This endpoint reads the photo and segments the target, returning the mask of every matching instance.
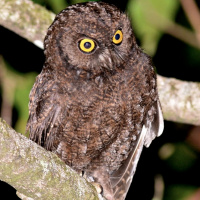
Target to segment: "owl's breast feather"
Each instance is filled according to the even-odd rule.
[[[89,81],[81,83],[76,82],[75,86],[77,86],[70,95],[66,97],[66,105],[63,104],[63,113],[65,113],[66,118],[63,118],[64,123],[62,123],[64,126],[62,133],[62,140],[66,141],[65,145],[65,149],[68,149],[68,159],[71,165],[75,168],[79,168],[86,167],[89,162],[97,157],[99,158],[97,162],[103,162],[106,166],[111,166],[112,160],[116,161],[115,167],[112,167],[111,171],[116,169],[120,166],[122,161],[127,158],[128,152],[132,149],[136,142],[141,131],[144,115],[144,102],[142,99],[142,90],[134,86],[138,80],[137,77],[131,76],[127,76],[116,74],[116,76],[104,83],[103,88]],[[131,80],[130,77],[134,77]]]

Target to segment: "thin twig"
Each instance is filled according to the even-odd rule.
[[[146,7],[148,8],[146,14],[146,18],[150,24],[160,30],[171,35],[176,38],[196,48],[200,49],[200,44],[197,38],[195,33],[187,28],[173,22],[172,20],[168,19],[161,14],[147,1],[146,2]],[[185,0],[187,1],[189,0]]]
[[[180,1],[185,12],[187,16],[190,23],[194,29],[197,35],[197,39],[198,39],[200,45],[200,13],[198,8],[194,0],[180,0]]]

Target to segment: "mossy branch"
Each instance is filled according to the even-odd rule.
[[[43,7],[39,5],[35,4],[31,1],[27,0],[0,0],[0,25],[16,33],[22,37],[33,43],[37,46],[41,48],[43,48],[43,41],[47,30],[49,26],[52,22],[55,17],[55,14],[47,10]]]
[[[5,182],[13,186],[18,192],[18,196],[22,199],[47,200],[45,199],[74,200],[72,199],[81,200],[97,200],[99,199],[95,188],[73,170],[69,167],[57,157],[54,153],[47,151],[21,134],[16,132],[10,127],[0,117],[0,179]]]
[[[200,125],[200,83],[196,82],[190,82],[178,80],[174,78],[166,78],[159,75],[157,77],[159,95],[162,106],[164,117],[166,120],[183,123],[188,124],[196,125]]]

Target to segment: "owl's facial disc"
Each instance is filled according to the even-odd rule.
[[[71,69],[89,73],[95,76],[101,74],[105,75],[106,73],[113,74],[116,70],[124,68],[124,65],[131,55],[136,43],[129,19],[126,15],[118,10],[114,7],[103,4],[90,3],[85,4],[77,4],[76,6],[69,7],[61,12],[50,27],[45,40],[45,54],[46,58],[51,58],[46,60],[50,65],[61,65],[70,70]],[[58,60],[58,56],[59,54],[59,60],[56,64],[49,61],[53,60]],[[57,57],[54,59],[51,57]]]

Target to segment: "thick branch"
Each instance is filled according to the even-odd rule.
[[[162,106],[164,117],[167,120],[184,123],[196,125],[200,125],[200,102],[199,104],[200,98],[200,83],[182,81],[172,78],[167,78],[160,76],[158,76],[158,87],[159,95]]]
[[[16,132],[6,124],[7,123],[0,118],[0,179],[8,183],[14,187],[18,192],[24,194],[19,196],[23,199],[26,199],[22,197],[24,195],[35,200],[57,199],[62,200],[71,199],[81,200],[85,199],[92,200],[97,200],[98,198],[95,188],[90,184],[83,178],[78,175],[77,173],[67,166],[53,153],[47,151],[22,135]]]
[[[48,27],[51,23],[55,15],[44,8],[40,6],[35,4],[28,0],[0,0],[0,24],[11,30],[32,42],[42,48],[42,42],[45,35]],[[197,125],[200,125],[200,106],[199,108],[200,90],[199,83],[186,82],[174,79],[165,78],[158,75],[158,88],[165,119],[169,120]]]
[[[55,16],[56,15],[41,6],[33,3],[32,1],[26,0],[0,0],[0,25],[1,25],[10,30],[20,35],[21,37],[25,38],[36,45],[41,48],[43,48],[43,41],[47,30],[49,26],[52,22]]]

